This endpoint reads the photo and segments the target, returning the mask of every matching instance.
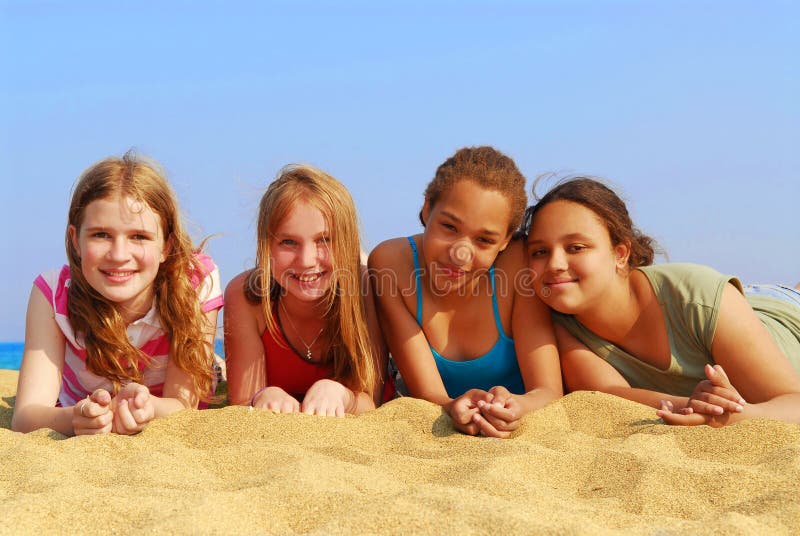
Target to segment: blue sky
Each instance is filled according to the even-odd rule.
[[[226,282],[253,262],[255,211],[260,194],[283,164],[308,161],[330,172],[350,187],[360,211],[367,250],[384,239],[416,232],[423,189],[440,163],[460,146],[492,144],[513,157],[530,181],[542,172],[583,173],[603,176],[623,193],[639,226],[660,241],[674,261],[702,262],[748,281],[800,282],[800,98],[800,8],[790,1],[713,1],[365,2],[73,2],[0,0],[0,178],[4,187],[0,216],[2,239],[0,340],[22,340],[29,287],[37,273],[64,263],[63,234],[71,186],[81,171],[98,159],[134,148],[159,160],[167,170],[196,238],[217,233],[209,245]]]

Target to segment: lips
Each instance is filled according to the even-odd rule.
[[[296,274],[292,274],[291,277],[296,280],[303,284],[310,284],[315,282],[322,278],[325,272],[315,272],[317,273]]]
[[[464,276],[467,272],[459,268],[447,265],[440,265],[438,272],[444,277],[456,279]]]
[[[102,269],[98,270],[105,276],[105,278],[112,282],[119,282],[119,283],[128,281],[136,272],[132,270],[113,270]]]

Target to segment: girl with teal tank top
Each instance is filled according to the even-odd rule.
[[[518,427],[523,416],[563,395],[557,350],[548,309],[521,280],[527,273],[523,241],[511,239],[520,222],[526,206],[525,179],[511,159],[491,147],[463,148],[438,167],[434,179],[427,187],[420,219],[424,227],[423,234],[392,239],[378,245],[370,256],[369,265],[383,331],[391,354],[410,395],[441,405],[459,431],[472,435],[507,437]]]
[[[432,354],[448,395],[452,398],[456,398],[470,389],[475,388],[487,391],[496,385],[504,386],[513,394],[524,394],[525,390],[517,360],[514,341],[505,334],[500,317],[497,304],[494,266],[490,266],[488,274],[491,283],[492,305],[494,320],[499,336],[496,343],[486,354],[467,361],[457,361],[448,359],[440,354],[433,346],[429,345]],[[416,288],[421,288],[421,271],[416,244],[412,236],[407,237],[412,250]],[[417,309],[416,318],[418,326],[422,326],[423,309],[422,293],[417,291]]]
[[[752,418],[769,418],[800,424],[800,290],[775,284],[744,287],[735,277],[723,275],[709,267],[684,263],[653,265],[654,242],[634,228],[623,201],[611,189],[591,178],[574,178],[555,187],[527,211],[523,228],[527,235],[529,266],[536,274],[534,289],[552,309],[565,383],[569,390],[599,390],[656,407],[657,413],[667,424],[720,426]]]

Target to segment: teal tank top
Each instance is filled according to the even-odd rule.
[[[472,388],[487,390],[496,386],[505,386],[511,393],[522,394],[526,392],[519,367],[513,340],[504,333],[495,293],[494,265],[488,270],[491,283],[493,314],[499,337],[493,347],[484,355],[468,361],[455,361],[445,358],[429,345],[443,383],[449,397],[456,398]],[[412,250],[415,272],[415,280],[417,292],[417,303],[416,318],[418,325],[422,328],[422,311],[421,272],[417,248],[412,237],[407,237]]]

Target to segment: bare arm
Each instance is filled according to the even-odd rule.
[[[28,432],[41,428],[48,428],[66,435],[74,435],[73,419],[74,407],[55,407],[60,389],[65,352],[65,339],[56,323],[52,306],[38,288],[34,286],[30,294],[26,317],[26,330],[24,352],[18,380],[18,385],[11,428],[15,431]]]
[[[261,336],[263,320],[263,313],[260,305],[254,305],[248,302],[244,294],[244,283],[249,272],[245,272],[235,277],[225,289],[224,326],[224,339],[229,399],[231,404],[240,405],[248,405],[254,394],[267,384],[264,350]]]
[[[743,296],[732,285],[726,285],[722,297],[717,325],[711,351],[714,361],[723,368],[732,385],[748,402],[740,413],[726,413],[720,417],[699,414],[681,415],[661,415],[669,422],[676,424],[702,424],[721,425],[752,418],[764,418],[781,420],[793,423],[800,423],[800,377],[775,342]]]
[[[564,381],[568,391],[589,390],[595,390],[618,396],[656,408],[660,408],[662,401],[669,401],[677,407],[685,407],[688,401],[688,397],[680,397],[649,390],[631,387],[625,378],[611,365],[590,350],[567,331],[563,326],[555,325],[555,332],[558,344]]]
[[[408,269],[397,259],[403,259],[406,252],[402,251],[403,246],[408,247],[404,238],[381,243],[369,256],[369,266],[373,276],[376,292],[377,311],[386,341],[406,385],[411,395],[447,407],[452,401],[447,393],[437,368],[426,337],[412,313],[405,305],[401,292],[410,290],[405,285],[413,282]]]

